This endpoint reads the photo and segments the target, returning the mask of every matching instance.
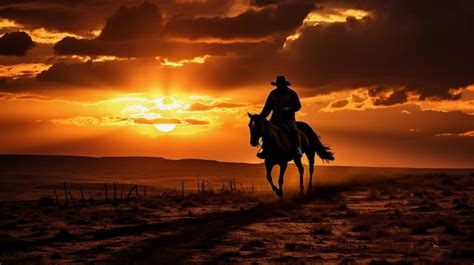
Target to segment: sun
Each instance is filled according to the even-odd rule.
[[[169,132],[173,131],[176,127],[176,124],[157,124],[153,126],[159,131],[164,132]]]

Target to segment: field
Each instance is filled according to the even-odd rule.
[[[228,163],[198,160],[169,160],[158,158],[105,158],[26,156],[1,156],[0,211],[3,217],[0,222],[0,264],[50,263],[159,264],[205,263],[216,264],[288,264],[474,264],[474,170],[317,167],[315,191],[311,194],[300,194],[297,190],[297,174],[292,164],[285,180],[285,198],[279,201],[265,182],[262,165]],[[69,195],[67,205],[64,194],[64,181]],[[81,200],[81,187],[85,196]],[[137,188],[128,193],[136,183]]]

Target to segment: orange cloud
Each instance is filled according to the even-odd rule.
[[[209,124],[209,121],[205,120],[193,119],[184,119],[184,121],[191,125],[205,125]]]
[[[140,124],[154,125],[157,124],[180,124],[183,122],[179,119],[169,118],[154,118],[150,119],[144,118],[136,118],[132,120],[135,122],[133,123]]]
[[[463,137],[474,137],[474,130],[470,130],[472,131],[468,131],[461,133],[441,133],[434,135],[437,136],[446,136]]]

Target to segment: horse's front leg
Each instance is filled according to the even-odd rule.
[[[304,192],[304,186],[303,182],[304,172],[304,167],[302,163],[300,158],[298,158],[294,160],[296,166],[297,166],[300,178],[300,192]]]
[[[277,193],[278,189],[275,185],[274,186],[273,180],[271,175],[274,164],[267,159],[265,159],[266,176],[268,181],[269,182],[271,186],[273,191]]]
[[[284,175],[287,168],[288,163],[286,162],[284,162],[278,165],[280,165],[279,179],[278,184],[279,182],[279,190],[275,193],[281,198],[283,195],[283,189]]]

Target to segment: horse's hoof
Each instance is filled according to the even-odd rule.
[[[308,193],[312,193],[312,188],[313,187],[309,186],[307,191]]]
[[[300,187],[300,193],[304,193],[304,187],[302,187],[304,186]]]
[[[280,198],[284,197],[283,196],[283,191],[280,189],[279,189],[275,191],[276,195]]]

